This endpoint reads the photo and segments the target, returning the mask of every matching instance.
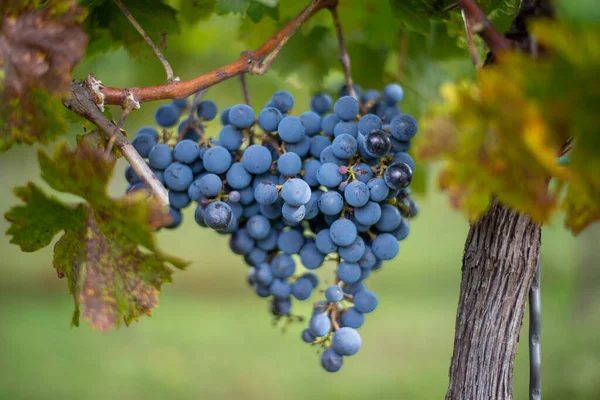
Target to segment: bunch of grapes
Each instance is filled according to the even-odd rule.
[[[287,91],[277,91],[257,116],[251,107],[242,103],[226,109],[219,115],[223,126],[217,140],[205,138],[206,123],[216,118],[218,113],[215,103],[204,99],[193,111],[186,100],[177,100],[156,109],[155,119],[162,131],[149,127],[141,127],[131,142],[168,190],[174,229],[182,223],[181,210],[195,202],[195,219],[198,224],[230,237],[231,251],[242,256],[250,267],[247,280],[257,295],[269,299],[271,311],[275,318],[300,319],[292,314],[292,299],[307,300],[316,290],[324,294],[325,300],[316,302],[307,328],[302,333],[302,340],[322,347],[321,364],[326,371],[335,372],[341,368],[344,356],[354,355],[363,344],[357,330],[364,324],[365,315],[377,309],[378,297],[364,285],[369,275],[398,254],[400,241],[406,238],[409,232],[408,220],[418,213],[408,189],[416,164],[407,152],[417,131],[417,122],[411,115],[401,113],[397,104],[403,97],[402,87],[391,83],[381,92],[356,88],[361,101],[347,95],[344,88],[335,104],[327,94],[316,94],[311,100],[311,111],[293,117],[294,98]],[[319,290],[319,278],[313,272],[329,260],[336,263],[334,284]],[[147,190],[132,169],[126,168],[129,191]],[[179,123],[177,132],[168,131]],[[180,122],[182,114],[189,117]],[[300,271],[298,259],[304,268]]]

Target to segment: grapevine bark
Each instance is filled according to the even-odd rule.
[[[512,384],[515,352],[523,320],[527,298],[535,273],[540,250],[541,228],[526,215],[520,214],[494,201],[490,209],[479,222],[471,226],[466,241],[462,267],[462,277],[455,329],[454,349],[449,372],[450,379],[446,400],[480,399],[513,400]],[[527,51],[531,49],[531,41],[526,26],[528,19],[534,16],[552,16],[548,0],[522,0],[520,8],[506,37],[511,40],[511,46]],[[485,64],[494,63],[496,50],[486,41],[491,51]],[[468,17],[470,12],[463,8]],[[466,2],[457,2],[462,6]],[[476,32],[483,37],[483,32]],[[504,51],[502,46],[497,50]]]

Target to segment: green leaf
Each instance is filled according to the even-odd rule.
[[[216,10],[217,14],[223,15],[231,13],[235,13],[244,15],[248,9],[251,3],[251,0],[216,0]]]
[[[274,8],[256,1],[253,1],[250,5],[247,11],[248,16],[255,24],[261,21],[263,17],[268,16],[277,21],[279,18],[279,9],[276,5]]]
[[[181,0],[180,11],[179,15],[184,22],[191,25],[196,23],[199,21],[208,19],[211,15],[215,12],[216,0]]]
[[[425,35],[427,35],[430,31],[430,8],[425,5],[421,0],[390,0],[390,6],[393,14],[402,25],[411,31]]]
[[[42,192],[39,188],[32,184],[22,188],[17,188],[15,192],[25,204],[13,207],[5,216],[12,223],[6,234],[13,236],[11,242],[20,246],[25,251],[34,251],[46,246],[59,232],[65,232],[55,245],[53,263],[59,277],[66,277],[68,288],[75,301],[75,309],[71,324],[78,325],[80,316],[87,320],[91,326],[104,331],[122,323],[128,324],[143,315],[149,315],[158,304],[158,294],[163,283],[170,282],[173,268],[183,268],[188,264],[177,258],[163,253],[157,246],[153,231],[158,227],[170,224],[170,218],[165,209],[153,200],[140,193],[127,196],[121,199],[111,199],[105,192],[115,163],[101,151],[82,144],[73,151],[66,144],[59,147],[53,157],[40,153],[40,164],[44,180],[54,189],[79,196],[88,201],[75,205],[68,205]]]
[[[0,35],[2,42],[0,49],[0,151],[5,151],[15,144],[40,142],[46,143],[67,130],[61,99],[68,94],[73,69],[83,56],[87,39],[81,28],[80,23],[85,14],[83,9],[74,7],[72,1],[60,1],[52,2],[41,8],[36,8],[37,2],[7,2],[2,6],[3,12],[0,21]]]
[[[82,0],[82,4],[87,5],[89,14],[83,25],[85,32],[90,36],[90,43],[86,52],[86,57],[92,57],[102,53],[124,47],[132,57],[140,58],[154,55],[151,49],[143,38],[127,19],[116,4],[109,0]],[[123,2],[131,14],[154,43],[160,47],[165,47],[168,35],[179,33],[179,24],[177,20],[177,10],[159,0],[154,0],[150,2],[128,1]]]

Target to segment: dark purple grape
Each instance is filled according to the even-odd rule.
[[[390,165],[386,170],[384,174],[384,180],[388,187],[395,190],[405,189],[412,181],[412,171],[408,165],[401,162],[397,162]]]
[[[392,146],[390,138],[386,132],[380,129],[376,129],[368,133],[365,137],[365,149],[367,153],[373,157],[383,157],[390,151]]]

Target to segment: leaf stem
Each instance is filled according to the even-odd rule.
[[[115,4],[119,7],[121,11],[124,15],[134,27],[152,49],[159,60],[162,64],[164,68],[167,75],[167,83],[172,83],[178,81],[178,78],[174,77],[173,71],[169,63],[164,56],[160,50],[153,42],[136,20],[121,0],[114,0]]]
[[[342,29],[341,24],[337,10],[337,6],[330,9],[334,24],[338,41],[339,51],[339,58],[344,74],[347,91],[349,95],[359,101],[358,96],[354,88],[354,84],[351,75],[351,71],[350,58],[346,49],[345,42]]]
[[[312,0],[307,7],[256,50],[247,51],[243,52],[239,59],[215,70],[186,81],[179,81],[162,85],[133,88],[128,89],[135,100],[140,103],[164,99],[179,99],[187,97],[194,93],[243,73],[248,73],[261,75],[267,71],[283,46],[301,25],[321,9],[337,6],[337,0]],[[111,105],[121,105],[125,100],[127,93],[127,89],[104,86],[99,89],[104,96],[104,104]]]
[[[509,50],[511,47],[510,41],[498,32],[493,26],[485,14],[475,2],[475,0],[457,0],[456,2],[461,8],[464,13],[466,23],[470,25],[472,31],[480,35],[491,52],[495,54]]]

